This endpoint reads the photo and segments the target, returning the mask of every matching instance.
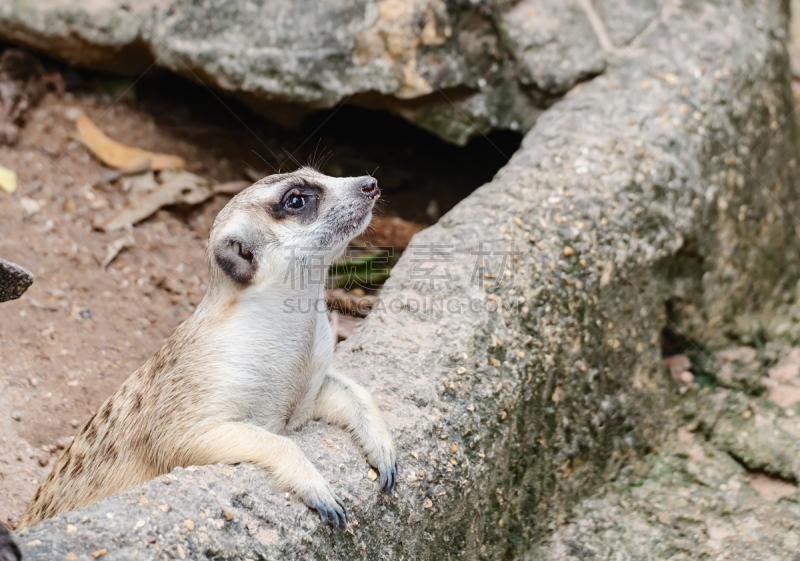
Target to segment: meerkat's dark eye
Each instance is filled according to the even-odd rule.
[[[302,183],[288,187],[279,200],[275,201],[274,206],[271,206],[270,212],[277,219],[290,218],[301,223],[309,223],[316,219],[318,208],[323,196],[323,188],[315,184]]]
[[[298,210],[304,207],[306,203],[306,197],[305,197],[298,193],[290,194],[285,203],[286,208],[292,210]]]

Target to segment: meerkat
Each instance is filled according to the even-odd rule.
[[[279,489],[295,492],[304,503],[319,513],[323,524],[337,529],[347,527],[346,506],[297,445],[284,435],[313,419],[336,425],[351,432],[369,462],[380,474],[379,488],[387,494],[396,482],[398,467],[394,445],[376,404],[365,389],[332,367],[335,340],[324,305],[313,305],[288,313],[283,303],[288,299],[307,298],[309,302],[324,303],[326,267],[370,224],[373,207],[381,192],[373,177],[332,178],[306,167],[293,172],[268,176],[236,195],[219,213],[210,232],[207,254],[211,276],[205,297],[195,311],[142,367],[135,371],[82,428],[55,465],[24,514],[19,527],[32,526],[59,513],[84,506],[182,466],[249,462],[265,470]]]

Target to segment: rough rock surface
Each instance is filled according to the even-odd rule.
[[[0,259],[0,303],[19,298],[30,286],[33,282],[33,277],[32,273],[23,267],[14,263]]]
[[[464,143],[471,137],[496,128],[528,131],[542,111],[577,82],[600,73],[615,56],[613,47],[627,44],[658,15],[660,0],[601,1],[592,13],[609,26],[605,43],[599,40],[581,3],[555,0],[494,1],[390,0],[271,0],[267,1],[153,0],[124,3],[112,0],[78,3],[61,0],[15,0],[0,4],[0,37],[33,47],[69,62],[134,75],[146,71],[154,64],[233,93],[275,119],[291,125],[313,108],[327,108],[346,102],[386,108],[453,142]]]
[[[765,398],[746,392],[710,385],[699,391],[697,386],[689,388],[676,410],[675,419],[684,422],[658,450],[641,461],[622,469],[618,478],[603,492],[582,502],[545,543],[533,547],[524,558],[571,561],[593,558],[690,560],[695,559],[800,560],[800,493],[798,489],[800,458],[800,409],[797,401],[788,405],[778,393]],[[800,349],[793,349],[781,359],[782,376],[786,382],[800,383]],[[769,375],[759,363],[768,357],[761,356],[759,361],[747,361],[741,371],[747,370],[751,379],[762,378],[768,385],[775,373],[773,368]],[[718,353],[741,357],[756,354],[756,348],[740,347]]]
[[[478,559],[519,558],[554,529],[559,516],[598,488],[628,460],[652,448],[671,419],[669,384],[661,369],[661,332],[665,326],[714,347],[727,336],[752,337],[750,317],[798,297],[795,231],[798,189],[786,50],[786,15],[777,2],[731,1],[722,3],[688,2],[668,12],[638,40],[637,48],[543,114],[506,167],[431,228],[418,234],[394,271],[379,306],[338,352],[338,367],[364,383],[377,398],[399,447],[401,478],[390,498],[379,496],[363,458],[347,435],[328,426],[312,425],[292,436],[340,493],[358,524],[342,535],[321,530],[316,514],[271,489],[266,477],[250,467],[213,466],[184,469],[16,534],[26,559],[48,559],[74,553],[77,559],[105,549],[105,559],[207,558],[212,559]]]
[[[14,542],[4,525],[0,524],[0,561],[19,561],[21,558],[18,546]]]

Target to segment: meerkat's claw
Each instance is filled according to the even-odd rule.
[[[334,530],[343,530],[347,528],[348,524],[348,520],[346,510],[342,501],[337,497],[335,497],[336,501],[335,505],[318,502],[313,506],[319,513],[323,526],[331,525]]]
[[[388,494],[390,492],[397,480],[398,470],[398,463],[396,459],[390,467],[381,461],[377,467],[380,474],[380,489],[384,494]]]

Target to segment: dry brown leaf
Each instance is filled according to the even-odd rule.
[[[133,233],[133,229],[129,227],[125,237],[117,239],[106,246],[106,255],[101,264],[101,268],[104,270],[115,260],[122,250],[135,246],[135,239]]]
[[[353,334],[355,327],[359,321],[355,318],[348,315],[340,314],[333,310],[330,314],[330,318],[332,329],[337,338],[338,341],[343,341]]]
[[[131,201],[121,210],[112,216],[103,220],[96,220],[93,225],[97,229],[104,231],[114,231],[129,225],[135,224],[147,218],[165,206],[178,204],[193,205],[201,203],[217,194],[233,194],[250,185],[244,181],[236,181],[210,186],[207,180],[199,176],[186,171],[162,172],[162,184],[157,188]]]
[[[94,185],[94,187],[99,187],[103,185],[115,182],[121,178],[137,175],[151,170],[151,161],[148,159],[130,167],[122,168],[116,170],[108,174],[99,180]]]
[[[341,288],[337,288],[327,291],[326,296],[328,306],[332,309],[344,315],[353,314],[362,317],[367,315],[378,298],[377,296],[367,295],[359,297]]]
[[[8,194],[12,194],[16,191],[17,187],[17,175],[13,170],[0,166],[0,188]]]
[[[368,229],[360,238],[374,246],[393,247],[400,249],[405,249],[408,245],[413,235],[427,227],[426,225],[408,221],[395,217],[374,216]]]
[[[79,141],[85,145],[97,158],[107,165],[116,168],[129,168],[141,165],[150,159],[150,170],[182,169],[187,164],[183,158],[173,155],[156,153],[134,147],[130,147],[111,139],[98,129],[86,114],[82,114],[76,121],[76,127]]]
[[[212,189],[215,194],[226,194],[233,195],[237,194],[243,190],[251,185],[251,183],[243,180],[235,181],[222,183],[215,185]]]

